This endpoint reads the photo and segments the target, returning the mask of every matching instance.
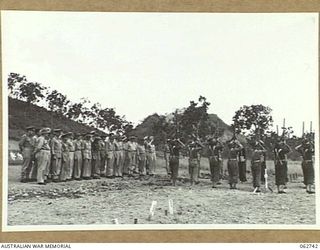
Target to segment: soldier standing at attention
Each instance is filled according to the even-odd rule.
[[[138,143],[137,138],[136,136],[132,136],[131,146],[132,150],[132,172],[135,173],[139,173],[138,163],[137,156],[137,151]]]
[[[82,155],[83,145],[82,135],[80,133],[76,133],[78,134],[75,134],[74,147],[75,145],[74,162],[74,168],[73,175],[74,179],[78,181],[81,180],[81,174],[83,163]]]
[[[132,143],[130,137],[123,141],[124,159],[123,175],[130,175],[131,177],[130,168],[132,167],[131,160],[131,155],[129,151],[130,149],[131,151],[131,145]],[[130,158],[129,156],[130,154]]]
[[[119,148],[118,147],[119,153],[119,170],[121,174],[120,173],[120,177],[122,177],[124,172],[125,155],[124,148],[124,143],[126,140],[126,136],[122,136],[118,142]]]
[[[178,139],[173,139],[169,145],[170,151],[169,161],[169,165],[170,169],[172,182],[173,186],[176,186],[176,181],[178,176],[179,162],[180,151],[185,145]]]
[[[150,151],[150,175],[153,176],[155,175],[156,163],[156,151],[154,143],[153,145],[154,139],[154,138],[155,137],[151,136],[150,135],[148,143]]]
[[[278,140],[278,141],[275,146],[274,150],[275,162],[275,171],[276,183],[278,191],[279,194],[283,194],[286,193],[284,189],[287,179],[287,154],[291,151],[290,147],[286,144],[284,139],[283,137]]]
[[[92,166],[91,163],[92,158],[91,143],[91,134],[89,133],[85,135],[85,139],[83,140],[82,149],[83,162],[82,177],[83,179],[87,180],[91,179]]]
[[[202,150],[203,146],[202,144],[194,139],[189,145],[189,165],[190,179],[191,185],[200,183],[199,182],[198,180],[199,168],[199,152]]]
[[[246,149],[243,147],[240,151],[238,157],[239,172],[239,176],[240,182],[245,182],[247,181],[246,174]]]
[[[33,152],[36,158],[37,162],[37,183],[41,185],[45,185],[46,183],[46,179],[47,177],[45,176],[46,172],[49,167],[51,154],[50,155],[49,136],[51,129],[49,128],[44,128],[40,130],[40,136],[38,139]]]
[[[70,162],[69,157],[69,150],[68,139],[69,133],[65,133],[61,135],[62,145],[62,163],[60,175],[60,181],[62,182],[66,182],[68,178],[69,170],[69,166]]]
[[[106,135],[102,135],[101,138],[100,142],[99,140],[100,148],[100,159],[101,163],[100,168],[100,176],[102,177],[106,177],[106,137],[107,137]]]
[[[212,188],[216,188],[216,186],[218,183],[220,179],[220,171],[222,163],[222,158],[221,154],[223,149],[223,146],[221,142],[220,142],[216,139],[212,138],[208,138],[208,154],[210,169],[211,174]]]
[[[74,160],[75,147],[73,139],[73,134],[74,133],[71,132],[67,133],[67,144],[69,151],[69,161],[67,173],[67,181],[71,181],[73,178]]]
[[[228,164],[227,162],[228,167],[229,181],[230,189],[237,189],[236,184],[237,186],[239,176],[238,159],[238,153],[242,150],[243,146],[240,143],[236,138],[235,135],[228,144],[227,144],[229,148],[229,153]]]
[[[311,140],[307,139],[308,138],[303,138],[302,144],[298,145],[295,149],[302,155],[302,165],[304,180],[304,184],[306,185],[306,189],[307,193],[311,194],[315,193],[314,188],[314,168],[313,164],[314,146]]]
[[[109,137],[106,141],[105,145],[107,157],[106,162],[107,160],[106,167],[106,177],[109,178],[113,178],[114,174],[115,176],[114,161],[115,155],[114,138],[114,134],[110,132]]]
[[[53,137],[50,142],[51,152],[51,162],[52,178],[53,182],[59,182],[59,178],[61,170],[61,166],[62,150],[62,143],[59,137],[61,132],[61,129],[54,129],[53,132]]]
[[[140,177],[145,175],[146,167],[146,152],[144,143],[144,139],[143,138],[139,138],[138,140],[137,151],[137,156],[139,172]]]
[[[165,165],[166,171],[168,176],[172,175],[171,174],[169,166],[169,160],[170,150],[169,145],[171,140],[169,139],[168,138],[164,146],[164,152],[163,150],[164,154]]]
[[[122,173],[120,173],[120,156],[119,143],[118,139],[119,141],[119,137],[117,134],[114,138],[113,144],[114,146],[114,177],[116,178],[121,177]]]
[[[100,145],[101,145],[99,141],[101,140],[101,137],[97,136],[95,136],[93,141],[92,144],[92,149],[91,147],[92,153],[92,171],[91,176],[92,174],[93,179],[100,179],[100,169],[101,165],[100,156]]]
[[[146,154],[146,175],[149,175],[151,171],[150,169],[151,161],[151,149],[149,143],[149,138],[150,137],[146,136],[144,138],[144,143]]]
[[[33,154],[33,160],[31,174],[31,181],[37,181],[37,161],[34,156]],[[40,136],[40,130],[39,128],[35,128],[34,130],[35,132],[33,138],[34,145],[38,144],[37,143],[37,141]]]
[[[262,166],[264,154],[266,151],[262,141],[258,140],[257,139],[254,143],[253,148],[253,152],[251,162],[251,168],[253,180],[253,186],[256,191],[257,192],[261,192],[260,187],[261,176]]]
[[[21,172],[21,179],[20,181],[25,183],[31,181],[30,176],[30,174],[32,170],[32,165],[33,153],[35,142],[33,137],[34,133],[34,127],[30,126],[26,128],[26,134],[23,135],[19,143],[19,147],[23,157],[23,160]]]

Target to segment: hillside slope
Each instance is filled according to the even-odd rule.
[[[34,105],[28,105],[24,102],[16,99],[8,98],[8,108],[9,116],[8,114],[9,130],[9,138],[14,140],[18,140],[25,131],[24,131],[27,126],[34,126],[38,128],[45,127],[55,128],[59,128],[65,131],[70,131],[83,133],[91,131],[96,129],[92,127],[76,122],[64,117],[59,116],[53,112],[48,111],[44,108]]]

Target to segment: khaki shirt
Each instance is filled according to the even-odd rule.
[[[35,152],[37,152],[41,150],[50,151],[49,140],[45,139],[45,137],[44,136],[40,136],[37,141],[36,145],[35,146]]]
[[[54,156],[59,159],[62,157],[62,144],[61,139],[60,141],[57,137],[53,137],[50,142],[52,156]]]
[[[83,159],[92,159],[91,145],[91,141],[89,140],[84,140],[82,144],[83,148],[82,152],[83,154]]]

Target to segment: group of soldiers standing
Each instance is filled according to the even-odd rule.
[[[28,182],[35,181],[42,186],[49,182],[63,182],[73,180],[81,180],[98,179],[102,177],[111,178],[120,178],[125,175],[132,176],[136,174],[154,176],[156,168],[156,150],[153,136],[147,136],[143,138],[138,138],[134,136],[127,137],[111,133],[107,135],[99,135],[94,131],[82,134],[69,132],[64,134],[61,129],[43,128],[37,131],[34,127],[28,127],[19,144],[20,149],[23,155],[23,164],[21,174],[21,182]],[[173,185],[176,185],[178,174],[181,151],[187,151],[189,159],[189,172],[191,185],[199,184],[200,162],[201,157],[205,148],[209,163],[212,183],[212,188],[216,188],[221,182],[223,174],[223,164],[222,153],[226,148],[228,153],[227,166],[230,189],[237,189],[238,180],[246,183],[246,166],[247,160],[245,148],[235,136],[224,144],[216,137],[209,135],[203,143],[194,136],[186,145],[178,138],[168,139],[164,152],[167,172],[171,179]],[[274,145],[275,183],[279,194],[285,193],[288,173],[287,155],[291,150],[285,141],[285,137],[279,137]],[[261,183],[265,178],[264,174],[266,167],[266,149],[263,141],[257,138],[252,144],[251,166],[252,182],[255,192],[261,192]],[[314,169],[313,164],[314,146],[311,138],[304,137],[301,144],[295,148],[302,156],[302,167],[307,193],[314,193]]]
[[[223,164],[222,153],[225,147],[228,153],[227,167],[230,189],[237,189],[238,179],[242,182],[246,182],[246,166],[247,160],[245,147],[239,141],[235,136],[230,140],[226,142],[226,146],[216,137],[209,136],[204,143],[195,137],[186,145],[179,139],[168,139],[165,151],[165,155],[168,160],[169,171],[171,176],[173,185],[176,185],[179,166],[179,155],[182,150],[187,150],[189,158],[189,172],[191,185],[199,183],[198,179],[199,175],[201,152],[205,149],[209,162],[212,184],[212,188],[216,188],[220,184],[223,173]],[[291,151],[290,147],[286,144],[284,137],[279,137],[276,142],[273,148],[275,169],[275,182],[278,193],[282,194],[286,193],[286,184],[288,181],[288,173],[287,154]],[[254,192],[261,193],[261,184],[267,178],[266,167],[266,148],[263,141],[257,138],[252,144],[251,167],[252,181]],[[294,148],[302,155],[302,166],[304,178],[304,182],[308,193],[314,193],[314,168],[313,164],[314,146],[310,138],[304,137],[301,144]]]
[[[31,126],[26,128],[26,133],[19,142],[19,146],[23,156],[23,162],[21,174],[21,182],[31,182],[36,181],[39,185],[44,185],[49,182],[63,182],[73,180],[81,180],[98,179],[102,177],[113,178],[120,178],[126,175],[132,176],[135,173],[152,176],[155,174],[156,156],[155,146],[151,135],[138,140],[133,136],[129,137],[118,135],[111,133],[107,135],[99,135],[94,131],[82,134],[69,132],[63,133],[61,129],[56,129],[44,128],[37,130]]]

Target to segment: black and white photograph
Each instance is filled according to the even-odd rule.
[[[319,109],[318,84],[319,37],[317,13],[171,13],[43,11],[1,11],[3,132],[2,231],[189,229],[320,229],[319,206]]]

